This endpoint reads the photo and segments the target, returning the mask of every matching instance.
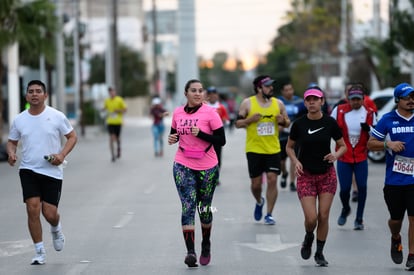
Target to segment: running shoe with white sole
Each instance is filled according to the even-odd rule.
[[[394,263],[397,264],[401,264],[403,261],[403,248],[401,242],[401,236],[399,240],[393,240],[395,239],[391,238],[391,257]]]
[[[264,223],[267,225],[275,225],[276,222],[275,221],[271,214],[267,214],[264,219]]]
[[[39,250],[37,250],[35,255],[32,259],[31,265],[42,265],[46,263],[46,253],[44,248],[43,248]]]
[[[362,220],[355,220],[354,225],[354,230],[364,230],[364,225]]]
[[[409,271],[414,271],[414,257],[412,256],[408,256],[406,264],[406,270]]]
[[[316,252],[314,258],[317,266],[324,266],[324,267],[328,266],[328,263],[324,257],[325,256],[321,253]]]
[[[57,251],[59,251],[63,250],[65,241],[65,237],[61,230],[60,230],[56,232],[51,232],[52,236],[54,249]]]

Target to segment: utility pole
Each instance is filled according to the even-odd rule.
[[[18,42],[15,42],[9,46],[7,51],[8,67],[8,109],[9,107],[8,114],[8,120],[10,124],[19,113],[20,111],[20,102],[21,92],[19,82],[19,61]],[[0,126],[4,126],[1,121]]]
[[[373,0],[373,19],[375,38],[380,39],[381,37],[381,22],[380,11],[381,9],[380,0]]]
[[[119,56],[118,52],[117,29],[117,5],[116,0],[108,0],[108,41],[106,53],[106,84],[114,88],[119,91],[121,90],[119,76]]]
[[[339,48],[341,53],[340,62],[340,74],[341,78],[344,83],[344,85],[347,81],[348,60],[347,55],[347,7],[348,1],[346,0],[341,0],[341,22],[340,41]]]
[[[380,0],[373,0],[373,20],[374,36],[376,39],[381,40],[381,26],[380,7]],[[378,81],[375,76],[375,75],[372,71],[371,74],[371,90],[379,90],[380,88]]]
[[[153,32],[153,71],[154,69],[153,76],[153,92],[155,95],[159,95],[160,91],[159,90],[159,78],[160,74],[159,73],[158,63],[157,56],[158,58],[157,39],[157,15],[156,0],[152,0],[152,12]]]
[[[62,112],[66,114],[65,90],[65,61],[64,52],[65,46],[64,48],[63,27],[63,16],[62,7],[63,3],[59,0],[55,0],[56,6],[56,15],[58,19],[59,25],[59,29],[56,33],[56,43],[57,47],[56,52],[56,83],[55,87],[56,103],[56,108]],[[53,87],[47,87],[51,90]]]
[[[175,102],[179,106],[184,103],[184,84],[190,79],[199,77],[199,73],[196,54],[195,23],[195,0],[178,0],[179,3],[178,8],[178,35],[179,39],[178,56],[177,66]]]
[[[80,38],[79,27],[80,23],[79,18],[79,0],[73,0],[73,6],[75,18],[75,25],[73,33],[74,45],[73,44],[74,50],[74,75],[75,97],[75,109],[77,122],[79,123],[81,130],[81,136],[85,136],[85,132],[84,109],[84,105],[82,81],[81,56],[80,51]]]

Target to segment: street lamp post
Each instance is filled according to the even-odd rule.
[[[159,83],[158,83],[160,78],[157,57],[158,57],[157,40],[157,15],[156,0],[152,0],[152,12],[153,32],[153,71],[153,92],[155,95],[159,95]]]

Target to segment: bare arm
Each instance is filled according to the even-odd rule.
[[[261,116],[259,113],[254,114],[254,115],[247,118],[250,108],[250,100],[251,99],[247,98],[242,101],[242,102],[240,106],[238,115],[237,119],[235,123],[236,128],[245,128],[250,124],[256,122],[260,120]]]
[[[335,162],[337,159],[344,155],[347,150],[347,148],[346,146],[343,138],[339,138],[341,139],[336,140],[336,144],[338,149],[335,152],[327,154],[324,158],[324,160],[326,160],[330,162],[331,163]]]
[[[62,164],[65,159],[66,156],[71,152],[75,145],[77,141],[77,135],[75,131],[73,129],[71,132],[66,135],[65,134],[66,140],[66,142],[64,146],[61,151],[57,154],[53,154],[54,158],[53,162],[52,160],[51,163],[51,164],[55,165],[59,165]]]
[[[278,99],[278,102],[280,113],[277,117],[278,126],[279,125],[283,127],[289,127],[289,126],[291,122],[287,114],[285,106],[282,101]]]
[[[405,142],[397,141],[386,140],[384,141],[377,140],[376,138],[371,136],[368,141],[367,146],[369,150],[374,151],[381,151],[388,148],[397,153],[402,151],[405,150]]]
[[[7,151],[8,155],[8,162],[10,166],[14,166],[17,160],[17,156],[16,153],[18,141],[12,140],[9,139],[6,146]]]
[[[299,176],[303,174],[303,167],[301,163],[297,158],[295,151],[295,146],[296,142],[290,139],[290,137],[289,136],[286,147],[286,152],[293,164],[295,168],[295,173],[298,177]]]

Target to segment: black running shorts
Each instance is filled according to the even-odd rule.
[[[20,169],[19,173],[23,194],[23,199],[24,203],[28,198],[36,197],[40,197],[41,201],[44,201],[53,205],[58,206],[61,194],[62,186],[62,180],[54,178],[44,175],[40,174],[28,169]]]
[[[248,163],[248,167],[249,175],[250,178],[254,178],[260,176],[264,172],[273,172],[277,174],[278,176],[281,172],[280,159],[280,153],[274,154],[260,154],[249,152],[247,152],[246,155]]]
[[[392,220],[403,220],[406,210],[408,216],[414,216],[414,184],[410,185],[397,186],[391,185],[385,185],[383,189],[384,199],[389,210],[390,216]]]

